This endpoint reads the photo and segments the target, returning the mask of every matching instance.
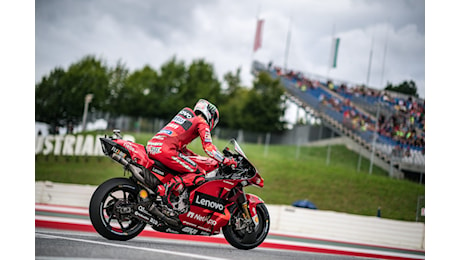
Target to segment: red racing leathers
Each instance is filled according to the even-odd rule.
[[[199,136],[201,140],[203,148],[207,155],[219,162],[224,162],[224,157],[213,144],[209,127],[204,118],[196,115],[192,109],[188,108],[184,108],[161,130],[147,143],[147,152],[150,158],[158,160],[171,169],[184,174],[175,176],[170,182],[173,191],[180,192],[183,188],[182,183],[187,187],[201,184],[205,179],[205,171],[186,156],[197,155],[186,147],[192,141]]]

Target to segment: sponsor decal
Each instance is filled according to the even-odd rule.
[[[146,145],[151,146],[161,146],[164,144],[161,142],[148,142],[148,144]]]
[[[196,225],[187,221],[182,221],[183,224],[195,227],[200,230],[202,230],[201,234],[202,233],[203,234],[204,232],[202,231],[209,232],[210,234],[211,230],[212,229],[206,228],[205,228],[201,226]],[[219,231],[220,233],[220,230]]]
[[[214,158],[218,159],[217,160],[222,162],[224,159],[223,155],[219,152],[217,151],[215,151]]]
[[[162,171],[154,166],[153,166],[151,170],[153,172],[158,174],[162,176],[165,176],[165,172]]]
[[[208,155],[209,156],[212,158],[213,158],[213,154],[212,151],[209,151],[207,150],[205,151]]]
[[[165,137],[163,136],[155,136],[151,139],[164,140]]]
[[[126,142],[127,143],[125,143],[122,145],[130,151],[134,153],[137,153],[135,149],[131,144]]]
[[[169,135],[173,134],[172,133],[172,131],[170,130],[164,129],[159,132],[159,133]]]
[[[149,223],[152,225],[156,226],[160,226],[160,225],[159,221],[155,220],[157,219],[151,218],[150,217]]]
[[[225,206],[223,200],[219,198],[205,194],[200,192],[196,192],[193,201],[192,200],[192,205],[199,206],[199,207],[207,209],[221,213],[224,213]]]
[[[144,206],[140,205],[138,206],[138,210],[144,213],[149,214],[148,211],[146,211]]]
[[[135,211],[134,214],[135,215],[139,217],[145,221],[149,221],[149,218],[146,216],[137,211]]]
[[[179,232],[170,228],[167,228],[165,231],[165,232],[170,233],[179,234]]]
[[[138,216],[153,225],[158,226],[160,225],[159,221],[151,217],[148,216],[152,215],[146,210],[144,206],[140,205],[139,205],[137,209],[142,213],[137,212],[139,211],[135,211],[134,215]],[[146,216],[141,214],[141,213],[146,214],[148,215]]]
[[[180,111],[179,114],[189,119],[193,117],[193,115],[188,111],[184,109]]]
[[[191,129],[190,128],[192,125],[193,124],[189,121],[187,120],[184,122],[185,123],[181,125],[184,129],[185,130]]]
[[[205,132],[205,138],[204,136],[205,142],[213,143],[212,142],[211,133],[208,131]]]
[[[205,152],[212,158],[221,162],[225,159],[224,158],[222,154],[216,150],[215,151],[215,146],[211,145],[208,145],[206,148]]]
[[[197,227],[197,225],[193,223],[186,221],[182,221],[183,224],[190,226]]]
[[[211,215],[207,216],[203,216],[197,213],[195,213],[190,211],[187,213],[187,217],[189,217],[191,219],[197,220],[202,222],[206,222],[208,224],[212,225],[216,225],[217,223],[217,221],[212,219],[210,219]]]
[[[176,123],[184,128],[184,130],[188,130],[192,125],[192,124],[188,119],[194,117],[188,111],[184,110],[181,111],[181,112],[172,119],[172,123]],[[182,117],[183,115],[185,117]],[[181,114],[182,116],[180,116]],[[174,129],[176,129],[175,127]]]
[[[123,147],[127,148],[128,151],[132,152],[136,152],[133,146],[127,143],[125,143],[124,142]]]
[[[175,116],[172,121],[173,122],[178,124],[181,125],[187,120],[179,116]]]
[[[148,153],[153,155],[158,154],[161,152],[161,147],[149,147]]]
[[[183,162],[178,158],[174,156],[170,157],[186,169],[190,171],[190,172],[194,172],[194,170],[189,166]]]
[[[169,128],[176,129],[180,126],[179,125],[172,122],[170,123],[167,125],[166,124],[166,128]]]
[[[116,154],[120,155],[122,158],[126,158],[127,155],[119,149],[114,146],[112,146],[111,151]]]
[[[181,158],[190,164],[190,165],[195,166],[196,166],[196,163],[192,160],[186,156],[181,153],[179,153],[179,157]]]
[[[198,229],[208,232],[211,232],[211,229],[209,228],[205,228],[201,226],[197,226]]]
[[[184,227],[182,230],[182,232],[192,235],[196,235],[199,231],[199,230],[189,227]]]

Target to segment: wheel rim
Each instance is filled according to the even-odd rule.
[[[145,224],[139,220],[132,217],[128,211],[137,201],[136,197],[137,193],[135,189],[123,186],[118,186],[111,190],[100,203],[100,215],[102,222],[107,230],[118,235],[125,236],[129,236],[138,232],[139,230],[144,228]]]
[[[235,225],[231,225],[232,234],[233,232],[235,238],[237,238],[240,242],[242,244],[249,246],[256,244],[260,244],[265,238],[268,232],[269,225],[269,221],[268,217],[265,212],[261,208],[257,207],[257,212],[259,220],[260,220],[258,225],[254,231],[254,232],[249,234],[243,231],[239,230],[237,230]],[[237,214],[240,215],[241,213]],[[237,216],[240,217],[242,216]]]

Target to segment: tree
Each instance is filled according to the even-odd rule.
[[[147,117],[155,117],[162,116],[162,112],[159,104],[161,104],[163,97],[163,93],[157,87],[158,76],[157,72],[148,66],[144,66],[143,70],[136,71],[126,79],[126,85],[122,92],[123,94],[123,105],[125,114],[136,117],[138,116]]]
[[[60,68],[55,69],[48,77],[44,77],[41,83],[37,84],[35,90],[35,98],[36,120],[50,124],[53,126],[63,126],[69,124],[75,125],[77,123],[81,122],[84,107],[85,97],[88,94],[93,94],[93,97],[90,108],[92,111],[99,110],[103,110],[107,105],[106,99],[110,93],[108,87],[108,68],[100,61],[91,56],[86,56],[80,61],[71,65],[67,72]]]
[[[249,88],[241,85],[241,70],[239,67],[233,75],[230,71],[224,75],[224,80],[226,84],[226,88],[222,90],[222,102],[219,106],[219,110],[221,115],[221,119],[219,125],[223,127],[227,127],[233,129],[244,129],[245,125],[242,119],[243,107],[248,97]]]
[[[162,90],[162,95],[160,96],[159,93],[152,93],[152,95],[157,95],[162,98],[158,104],[159,109],[163,111],[160,117],[170,119],[176,114],[178,109],[186,103],[184,101],[179,99],[177,94],[180,90],[186,84],[187,76],[187,69],[183,61],[177,61],[175,56],[161,66],[159,73],[157,84],[154,88]]]
[[[177,86],[175,95],[173,97],[173,102],[177,107],[192,106],[198,99],[202,98],[206,99],[215,104],[219,104],[221,100],[220,97],[220,84],[215,74],[213,66],[202,59],[194,60],[185,70],[184,77]]]
[[[35,86],[35,120],[37,121],[44,122],[50,124],[53,128],[53,130],[55,126],[61,126],[65,124],[65,116],[66,114],[64,100],[60,98],[65,95],[66,88],[64,84],[65,71],[61,68],[57,67],[51,72],[49,77],[43,77],[41,83]]]
[[[285,109],[285,101],[283,97],[283,90],[278,79],[272,79],[267,73],[260,73],[253,82],[253,88],[242,86],[240,77],[241,69],[237,69],[235,73],[228,72],[224,77],[227,87],[222,90],[221,83],[217,78],[213,66],[202,59],[195,60],[187,67],[183,61],[178,61],[174,56],[160,67],[158,72],[146,65],[141,69],[130,73],[124,64],[118,61],[114,68],[110,68],[102,61],[91,56],[87,56],[71,65],[67,71],[61,68],[56,68],[35,87],[35,116],[37,121],[41,121],[56,126],[64,126],[69,123],[76,124],[81,122],[86,94],[93,94],[93,98],[90,104],[90,112],[108,112],[114,116],[125,115],[137,117],[159,118],[170,119],[184,106],[193,106],[198,99],[203,98],[217,105],[221,114],[221,126],[237,129],[266,132],[284,130],[284,124],[282,120]]]
[[[410,80],[409,82],[407,81],[405,81],[400,84],[396,86],[393,86],[390,82],[385,88],[385,90],[393,91],[396,92],[412,96],[417,97],[418,97],[417,89],[416,85],[414,81]]]
[[[109,94],[106,98],[103,110],[109,112],[114,115],[117,115],[124,112],[124,105],[125,103],[122,92],[126,85],[126,80],[129,74],[129,71],[124,64],[118,61],[115,68],[110,68],[108,74],[109,82],[108,84]]]
[[[203,60],[204,59],[199,59],[193,61],[190,65],[187,71],[187,79],[184,87],[178,92],[179,96],[182,100],[186,100],[190,98],[197,100],[201,98],[204,98],[215,104],[219,104],[221,101],[221,85],[217,78],[216,74],[212,65]]]
[[[272,79],[270,75],[264,72],[260,72],[256,77],[253,83],[253,88],[249,91],[248,96],[243,107],[242,116],[243,121],[247,130],[262,132],[280,131],[285,129],[285,122],[281,120],[286,108],[286,102],[283,98],[284,91],[282,87],[279,79]]]
[[[175,56],[161,67],[157,85],[157,89],[161,90],[161,101],[162,109],[164,112],[164,118],[171,118],[176,114],[178,109],[187,106],[193,106],[198,99],[204,98],[218,105],[221,101],[221,93],[220,83],[217,79],[212,65],[206,62],[202,59],[195,60],[187,67],[183,61],[177,61]]]

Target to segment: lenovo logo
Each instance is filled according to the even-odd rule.
[[[224,202],[219,198],[207,195],[207,194],[196,192],[193,200],[192,205],[194,205],[207,209],[221,213],[223,213],[225,208]]]

